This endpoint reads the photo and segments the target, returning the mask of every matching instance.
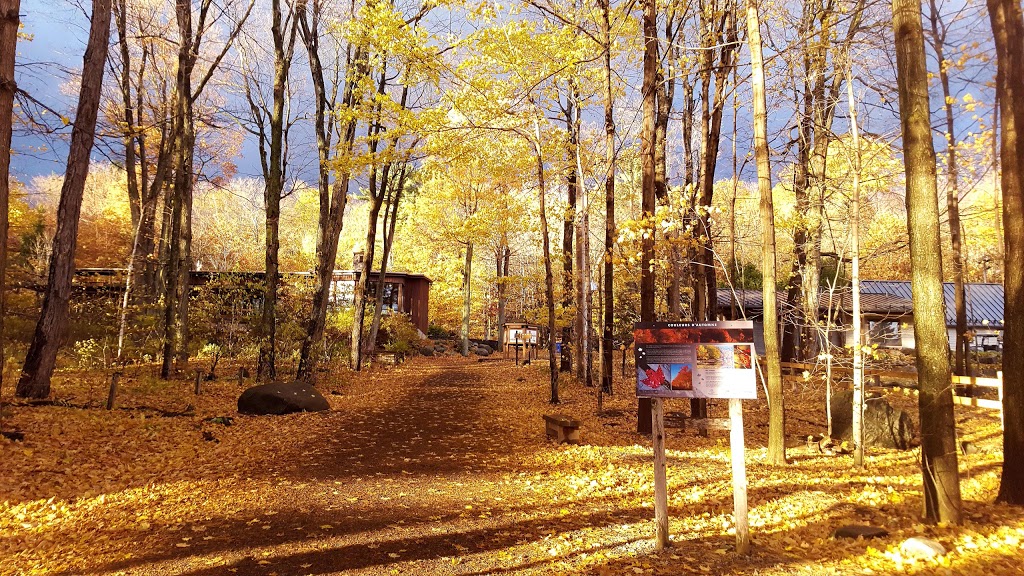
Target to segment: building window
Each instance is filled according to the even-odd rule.
[[[902,343],[900,325],[898,321],[869,321],[869,340],[871,344],[875,344],[881,347],[900,347]]]

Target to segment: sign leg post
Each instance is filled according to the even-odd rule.
[[[747,483],[745,469],[745,451],[742,418],[742,400],[735,398],[729,400],[730,418],[731,422],[730,437],[734,507],[734,519],[736,535],[736,551],[740,554],[748,554],[750,550],[750,543],[747,513]]]
[[[656,527],[656,548],[660,550],[670,546],[667,501],[667,485],[664,416],[664,400],[660,398],[652,398],[652,411],[654,462],[655,513]]]

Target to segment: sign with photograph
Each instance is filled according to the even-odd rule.
[[[637,397],[717,398],[722,399],[755,399],[757,395],[754,367],[754,331],[752,321],[635,323],[634,328],[635,357],[637,373]]]

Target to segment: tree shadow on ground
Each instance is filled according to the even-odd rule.
[[[579,530],[597,530],[637,524],[648,526],[653,533],[653,509],[646,507],[621,507],[618,495],[604,495],[571,503],[557,502],[525,508],[515,505],[514,498],[502,509],[493,511],[493,519],[483,520],[461,514],[462,510],[427,508],[362,508],[279,513],[272,518],[273,529],[264,529],[265,522],[234,518],[221,518],[205,524],[203,533],[216,536],[208,541],[192,537],[187,548],[177,546],[182,534],[167,532],[167,527],[158,528],[162,533],[150,543],[148,554],[85,571],[90,575],[144,568],[165,574],[155,565],[166,562],[179,563],[172,573],[188,576],[213,576],[235,568],[240,574],[322,574],[385,567],[398,563],[417,561],[438,561],[444,558],[503,551],[515,546],[541,542],[551,535]],[[799,531],[832,530],[834,521],[847,505],[839,502],[827,508],[788,518],[790,523],[800,523]],[[732,495],[726,494],[700,502],[700,510],[686,504],[670,506],[669,515],[675,520],[715,508],[722,514],[731,513]],[[526,563],[549,563],[566,559],[550,557],[543,545],[519,560]],[[246,555],[225,565],[195,567],[204,557],[236,554]],[[779,487],[752,488],[749,499],[756,505],[779,493]],[[279,549],[292,546],[300,550],[265,559],[271,563],[262,565],[260,550]],[[599,543],[603,548],[639,538],[634,534],[613,543]],[[417,534],[388,539],[387,535],[415,530]],[[590,553],[591,547],[581,545],[573,554]],[[573,512],[567,516],[560,513],[562,506],[573,506]],[[528,514],[526,519],[504,521],[509,516]],[[679,534],[681,540],[694,539],[695,534]],[[111,533],[110,538],[115,540],[131,536]],[[762,531],[768,535],[782,528]],[[187,564],[189,572],[180,568],[181,563]],[[81,574],[82,569],[65,574]],[[849,489],[849,482],[838,489]]]

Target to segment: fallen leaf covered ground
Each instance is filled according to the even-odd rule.
[[[748,557],[734,553],[728,433],[712,431],[707,439],[688,429],[667,431],[671,548],[654,550],[652,451],[649,440],[636,434],[633,382],[617,378],[615,396],[605,397],[603,415],[597,416],[595,392],[563,378],[561,407],[548,406],[546,363],[518,367],[509,359],[418,358],[397,367],[326,374],[319,386],[331,402],[331,412],[273,417],[239,416],[234,405],[241,390],[232,378],[208,382],[196,397],[187,381],[158,382],[145,367],[124,376],[116,410],[102,410],[107,388],[102,374],[63,374],[54,383],[56,403],[39,406],[5,399],[3,427],[25,433],[23,442],[0,438],[0,574],[138,575],[517,574],[673,575],[678,574],[1024,574],[1024,509],[994,504],[1001,459],[998,413],[957,406],[960,435],[979,449],[960,458],[965,515],[963,526],[922,525],[919,452],[870,450],[865,471],[853,471],[850,456],[828,456],[807,448],[801,438],[824,431],[823,391],[808,386],[788,389],[789,466],[766,466],[767,406],[763,399],[744,402],[752,552]],[[542,415],[559,412],[581,419],[582,446],[557,445],[545,439]],[[900,555],[899,543],[918,534],[939,541],[949,552],[937,559],[917,560]],[[836,540],[831,533],[845,523],[883,526],[891,535],[877,540]],[[889,400],[916,415],[916,397],[895,393]],[[712,405],[712,416],[726,416],[725,402]],[[682,403],[669,402],[668,411],[688,411]]]

